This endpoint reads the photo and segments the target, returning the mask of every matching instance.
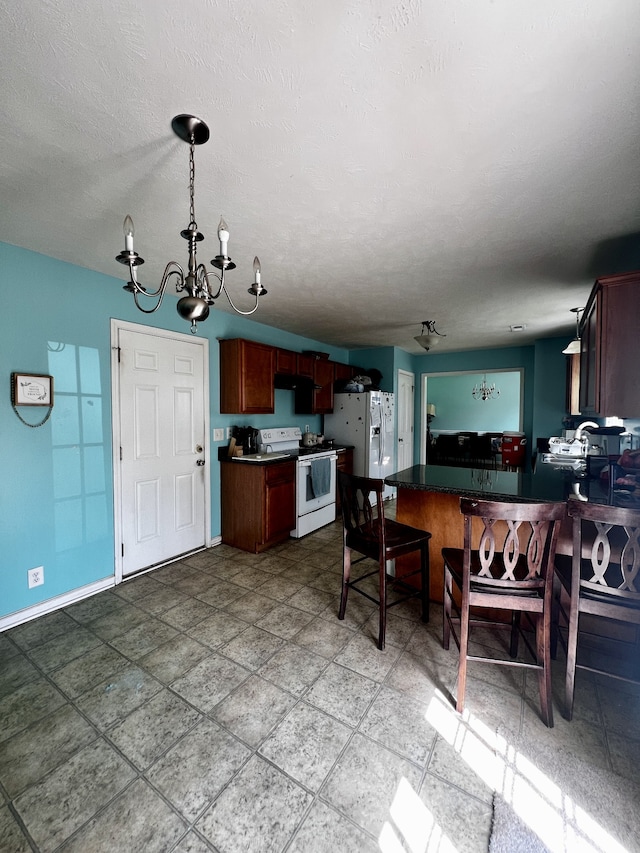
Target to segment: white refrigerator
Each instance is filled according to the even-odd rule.
[[[324,415],[324,433],[327,438],[333,438],[339,444],[352,445],[354,449],[354,474],[382,480],[395,471],[395,419],[394,396],[391,392],[371,391],[364,393],[335,393],[334,398],[334,407],[333,414]],[[395,487],[386,486],[383,498],[388,499],[395,495]]]

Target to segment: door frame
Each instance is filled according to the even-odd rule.
[[[413,393],[411,397],[412,413],[411,457],[412,465],[415,463],[415,384],[416,378],[414,372],[399,368],[397,371],[397,389],[398,389],[396,410],[395,414],[396,420],[396,463],[398,462],[399,452],[398,444],[399,434],[400,391],[400,381],[401,375],[407,377],[411,377],[413,388]]]
[[[120,461],[121,432],[120,419],[121,412],[120,405],[119,335],[120,330],[189,343],[202,347],[203,357],[204,443],[204,450],[206,463],[204,481],[204,534],[205,548],[211,545],[211,481],[210,448],[210,392],[209,369],[209,340],[173,331],[111,318],[111,381],[112,427],[113,496],[114,512],[114,569],[115,585],[123,581],[123,561],[120,544],[122,543],[122,483]],[[127,576],[127,579],[137,576],[174,560],[170,559],[162,563]]]

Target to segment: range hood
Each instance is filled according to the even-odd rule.
[[[276,389],[293,390],[319,388],[322,386],[314,385],[313,380],[308,377],[297,375],[276,373],[274,376],[274,386]]]

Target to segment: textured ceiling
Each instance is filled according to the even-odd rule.
[[[170,118],[183,111],[199,115],[211,126],[211,141],[196,150],[196,219],[207,240],[199,245],[200,261],[218,254],[216,228],[222,213],[232,233],[228,251],[239,267],[227,278],[236,300],[248,308],[253,254],[260,255],[267,295],[254,319],[340,347],[393,345],[422,353],[413,340],[423,319],[434,319],[443,333],[440,351],[520,344],[573,331],[572,307],[583,305],[596,274],[616,271],[622,254],[640,257],[640,87],[640,4],[635,0],[322,0],[208,0],[187,4],[182,0],[4,0],[0,53],[2,85],[0,240],[124,279],[124,270],[113,259],[122,248],[122,218],[129,212],[136,223],[136,248],[146,260],[139,279],[155,288],[168,259],[186,263],[186,245],[178,233],[188,225],[188,147],[171,133]],[[526,324],[525,332],[511,333],[511,324]]]

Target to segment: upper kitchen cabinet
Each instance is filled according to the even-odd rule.
[[[624,418],[640,417],[640,372],[637,367],[639,343],[640,315],[640,271],[603,277],[596,280],[581,320],[580,389],[580,411],[582,415],[613,416]]]
[[[296,389],[295,402],[295,414],[327,414],[333,412],[333,386],[335,375],[333,362],[326,359],[314,359],[312,363],[312,377],[313,381]],[[300,368],[300,356],[298,362]]]
[[[276,365],[276,351],[274,347],[264,344],[243,339],[220,340],[220,412],[235,414],[274,414],[274,376]]]
[[[276,351],[276,373],[284,375],[295,375],[297,372],[297,362],[298,354],[292,351],[279,348]]]

